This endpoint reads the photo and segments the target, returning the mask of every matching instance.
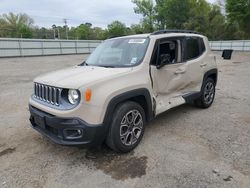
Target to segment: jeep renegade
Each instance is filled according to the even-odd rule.
[[[143,34],[109,39],[101,43],[89,57],[80,65],[46,74],[34,79],[34,92],[29,101],[30,119],[33,128],[56,143],[64,145],[89,145],[93,146],[100,145],[104,142],[112,149],[119,152],[128,152],[134,149],[142,139],[145,128],[145,124],[162,112],[185,103],[192,103],[201,108],[208,108],[213,102],[215,95],[215,88],[217,80],[217,69],[215,56],[211,54],[207,37],[192,31],[168,30],[163,30],[149,34]]]

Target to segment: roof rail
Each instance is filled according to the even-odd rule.
[[[195,31],[189,30],[180,30],[168,29],[166,30],[162,30],[156,31],[150,34],[153,35],[163,34],[170,33],[188,33],[197,34],[201,34]]]

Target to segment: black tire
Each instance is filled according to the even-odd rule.
[[[108,135],[106,139],[106,144],[112,149],[118,152],[126,153],[134,149],[140,142],[143,136],[145,127],[145,123],[146,121],[144,109],[137,103],[132,101],[127,101],[117,106],[113,115],[112,121],[110,127]],[[128,139],[130,138],[131,140]]]
[[[194,101],[196,106],[200,108],[207,108],[211,106],[214,100],[215,94],[215,83],[213,79],[211,78],[207,78],[207,79],[203,85],[201,91],[201,96],[199,98]]]

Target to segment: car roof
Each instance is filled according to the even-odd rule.
[[[182,32],[184,33],[179,32],[177,33],[165,33],[153,35],[148,36],[151,38],[160,39],[160,38],[173,37],[189,36],[191,37],[193,36],[200,37],[204,38],[204,36],[200,34],[194,33],[188,33]]]
[[[205,38],[206,37],[200,34],[196,33],[179,32],[168,32],[166,33],[161,33],[157,34],[151,33],[141,34],[131,35],[119,37],[108,39],[109,40],[121,38],[150,38],[157,39],[171,37],[175,37],[188,36],[192,37],[193,36]]]
[[[130,35],[118,37],[107,39],[108,40],[116,39],[125,38],[146,38],[150,36],[150,32],[149,34],[140,34]]]

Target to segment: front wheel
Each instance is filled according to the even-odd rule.
[[[117,106],[117,107],[113,116],[112,122],[110,128],[109,133],[106,140],[107,145],[112,149],[118,152],[124,152],[124,153],[128,152],[132,150],[138,145],[141,140],[142,139],[145,127],[145,113],[142,107],[137,103],[130,101],[128,101]]]
[[[211,106],[214,100],[215,94],[215,83],[213,79],[211,78],[207,78],[207,79],[204,84],[202,88],[201,95],[195,102],[196,106],[203,108],[207,108]]]

